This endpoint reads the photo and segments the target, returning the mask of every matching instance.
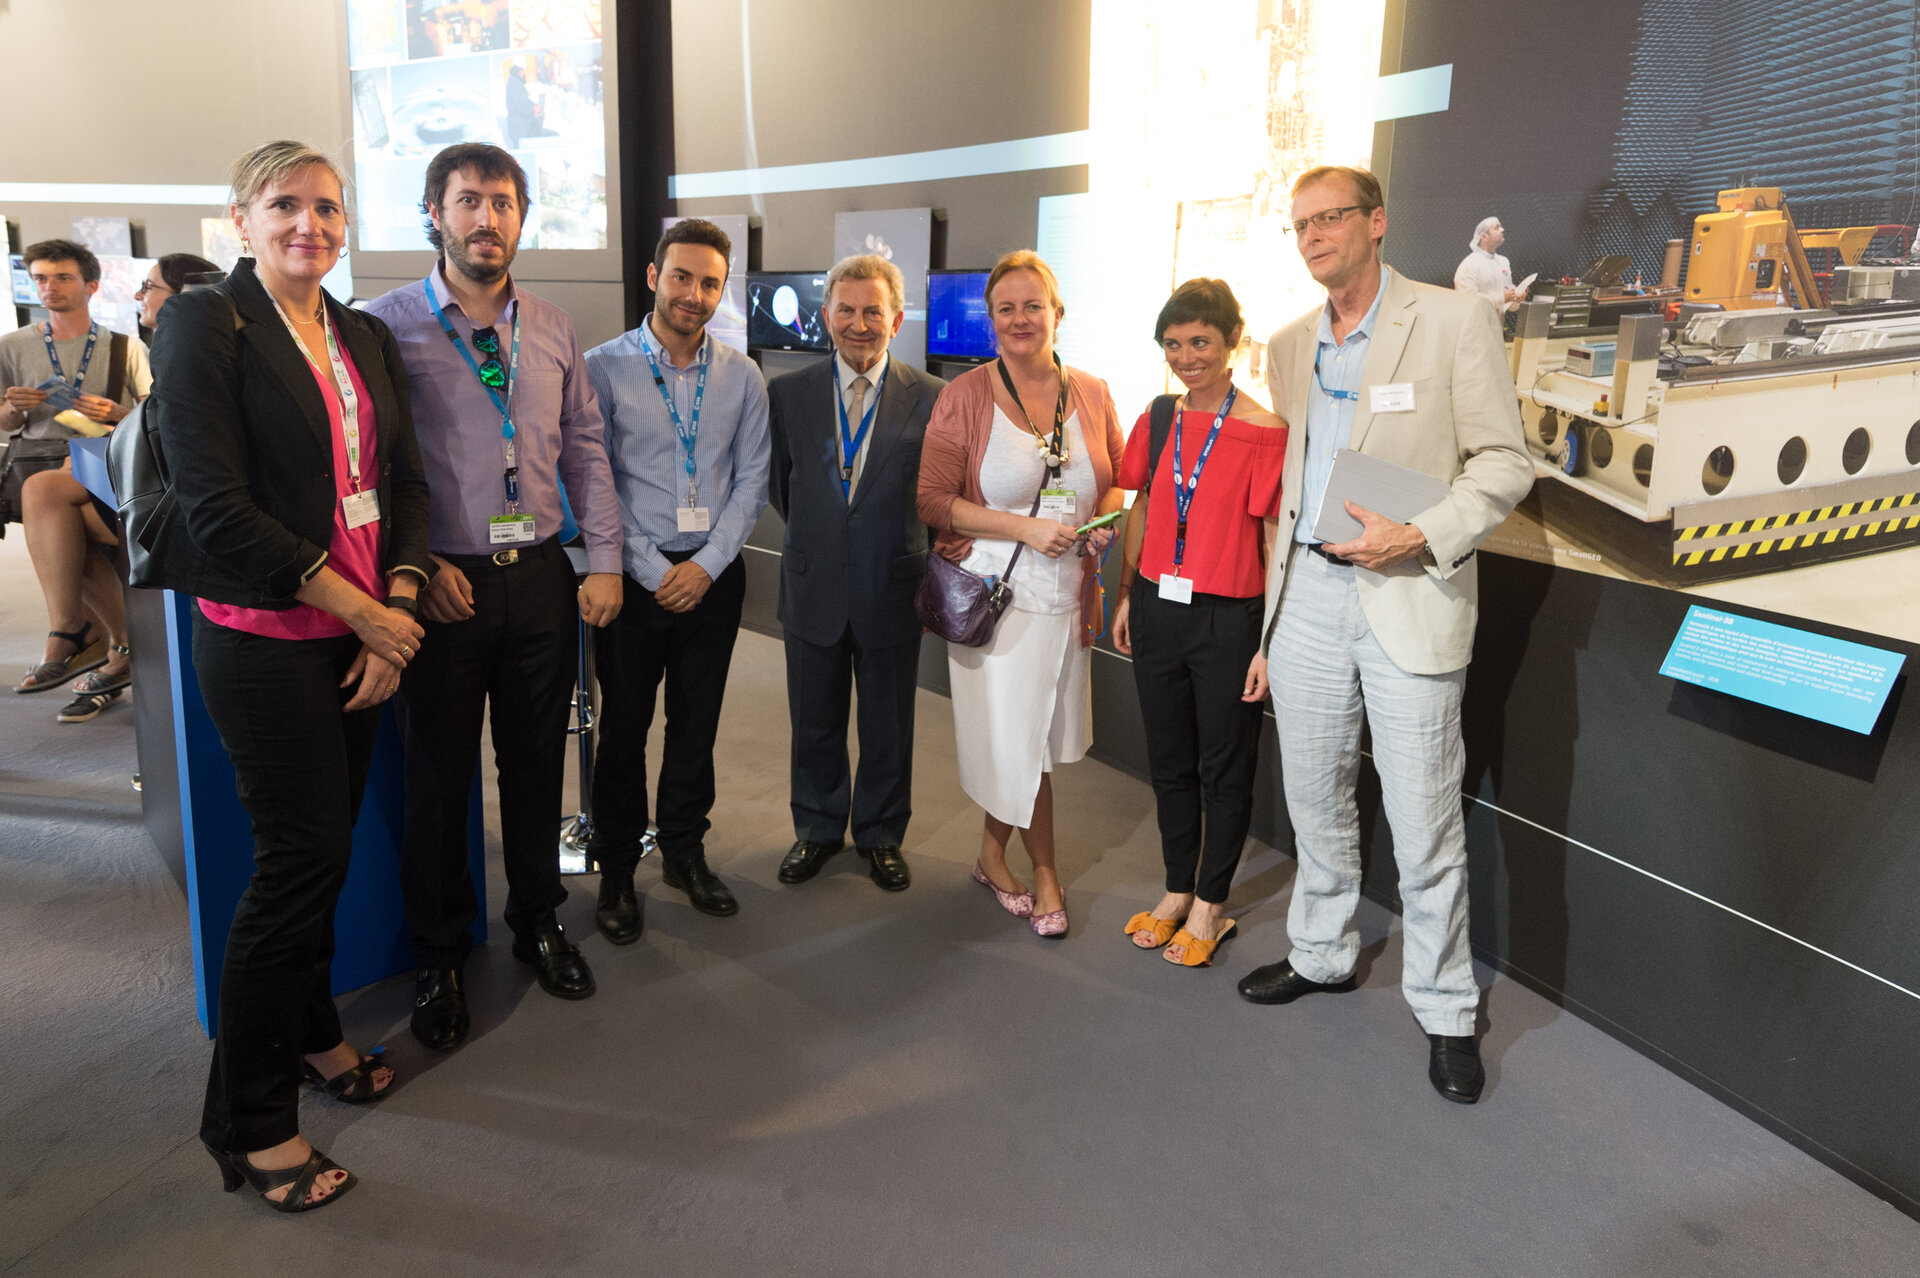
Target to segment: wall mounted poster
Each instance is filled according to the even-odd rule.
[[[349,65],[356,148],[358,246],[377,251],[427,248],[420,209],[425,167],[435,153],[456,142],[488,142],[511,151],[526,172],[532,204],[524,226],[521,248],[592,249],[607,247],[606,155],[599,0],[348,0]]]

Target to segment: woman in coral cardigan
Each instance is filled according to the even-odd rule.
[[[990,273],[985,296],[1001,356],[951,382],[936,402],[923,447],[918,496],[919,517],[936,531],[935,552],[981,577],[1007,577],[1016,546],[1027,548],[1011,566],[1012,600],[985,647],[948,649],[962,789],[985,809],[982,849],[972,876],[1042,937],[1063,937],[1068,927],[1064,895],[1056,870],[1050,771],[1084,756],[1092,738],[1088,653],[1102,614],[1096,558],[1112,538],[1110,529],[1077,532],[1087,521],[1119,509],[1124,494],[1113,485],[1124,445],[1111,395],[1103,381],[1061,364],[1053,349],[1056,326],[1065,312],[1053,272],[1037,254],[1024,250],[1004,256]],[[1008,868],[1005,852],[1016,829],[1032,864],[1034,884],[1030,890]]]

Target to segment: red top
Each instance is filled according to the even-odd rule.
[[[341,400],[331,373],[324,374],[307,361],[325,400],[331,430],[336,496],[333,528],[326,565],[375,600],[385,598],[380,552],[383,520],[376,520],[349,530],[341,500],[353,491],[346,448]],[[249,608],[217,604],[203,599],[198,604],[209,620],[226,627],[266,637],[295,640],[343,636],[352,633],[346,622],[312,605],[298,604],[283,610]],[[343,343],[341,354],[358,398],[363,489],[377,489],[379,474],[376,458],[375,411],[365,383]]]
[[[1192,579],[1196,592],[1236,598],[1259,597],[1265,588],[1261,520],[1278,516],[1288,429],[1260,427],[1229,416],[1206,463],[1189,510],[1187,538],[1180,575]],[[1173,478],[1173,440],[1170,433],[1153,474],[1139,572],[1153,582],[1172,572],[1177,518]],[[1120,487],[1135,491],[1144,486],[1150,449],[1149,414],[1141,414],[1129,436],[1117,482]],[[1213,412],[1188,411],[1182,414],[1181,460],[1190,469],[1198,458],[1214,419]]]

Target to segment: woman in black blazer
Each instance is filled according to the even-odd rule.
[[[381,711],[424,633],[414,618],[414,597],[429,571],[426,486],[409,416],[406,375],[395,340],[379,320],[333,303],[319,287],[345,242],[346,217],[340,172],[329,158],[298,143],[278,141],[247,154],[233,168],[233,214],[246,252],[224,285],[174,298],[153,350],[155,424],[185,534],[167,542],[167,584],[195,596],[193,659],[207,709],[232,760],[255,840],[255,871],[232,920],[221,977],[217,1036],[200,1132],[230,1192],[244,1181],[283,1212],[332,1202],[353,1180],[298,1134],[297,1097],[302,1077],[344,1101],[371,1102],[391,1086],[393,1071],[345,1043],[329,985],[334,907],[347,872],[353,831]]]

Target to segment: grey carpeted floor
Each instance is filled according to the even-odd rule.
[[[948,703],[922,693],[910,892],[882,894],[849,854],[804,888],[780,887],[773,874],[788,841],[785,711],[778,644],[742,636],[723,731],[712,859],[743,902],[730,921],[697,915],[645,865],[646,935],[621,951],[592,932],[593,878],[579,879],[561,917],[594,963],[600,993],[578,1005],[545,997],[506,952],[502,928],[470,965],[477,1030],[461,1052],[432,1058],[405,1031],[411,983],[389,982],[343,999],[349,1033],[364,1047],[385,1041],[403,1076],[399,1091],[372,1110],[304,1100],[303,1129],[361,1177],[351,1196],[317,1214],[278,1218],[242,1195],[226,1196],[193,1135],[208,1049],[195,1022],[184,900],[145,842],[134,791],[131,711],[121,706],[90,726],[56,726],[57,695],[0,697],[0,1269],[17,1275],[132,1274],[1185,1275],[1899,1275],[1920,1271],[1920,1225],[1543,999],[1486,973],[1490,1090],[1478,1108],[1446,1105],[1424,1081],[1424,1042],[1398,991],[1398,922],[1368,906],[1361,990],[1285,1008],[1253,1008],[1232,993],[1238,974],[1282,955],[1291,860],[1253,848],[1232,898],[1242,929],[1215,970],[1179,971],[1125,943],[1119,925],[1158,896],[1159,866],[1147,787],[1090,761],[1056,778],[1072,935],[1042,942],[966,879],[980,819],[956,788]],[[45,623],[17,532],[0,544],[0,658],[24,666]]]

